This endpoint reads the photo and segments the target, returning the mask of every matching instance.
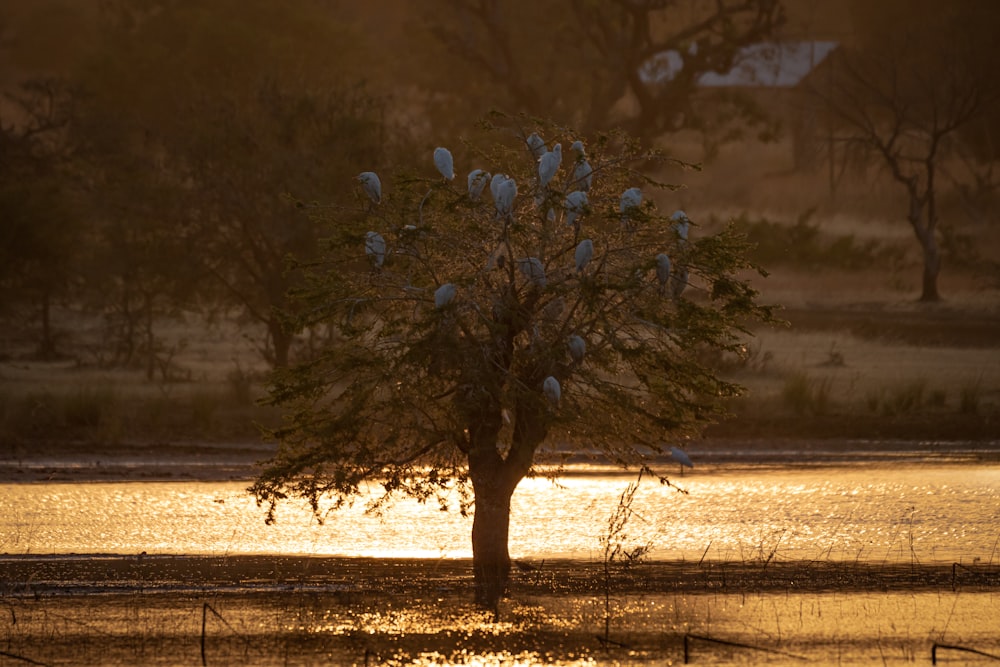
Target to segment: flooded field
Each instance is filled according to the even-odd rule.
[[[920,464],[892,460],[817,466],[709,465],[672,478],[687,494],[645,478],[635,499],[628,535],[635,544],[649,545],[652,559],[744,561],[763,559],[935,562],[1000,561],[1000,465]],[[320,525],[304,505],[291,503],[279,507],[276,525],[264,525],[265,513],[244,490],[247,481],[0,484],[0,554],[63,554],[72,553],[225,555],[246,554],[288,554],[404,558],[470,558],[471,519],[457,513],[457,498],[452,498],[450,510],[400,499],[382,516],[367,514],[364,498],[348,508],[329,513]],[[522,559],[564,558],[600,558],[600,538],[622,490],[634,477],[596,466],[575,466],[555,480],[540,478],[524,480],[513,497],[511,554]]]
[[[498,620],[470,605],[468,561],[258,557],[199,558],[163,557],[7,557],[0,565],[22,583],[6,583],[0,632],[0,664],[22,664],[21,657],[43,664],[179,664],[496,665],[666,665],[691,664],[926,664],[935,650],[942,665],[988,659],[965,649],[1000,655],[996,624],[1000,598],[1000,568],[974,567],[957,573],[945,566],[822,564],[649,563],[612,570],[607,578],[600,563],[555,560],[532,572],[516,572]]]
[[[511,550],[520,562],[498,620],[470,605],[469,519],[435,506],[399,500],[383,517],[366,514],[364,500],[317,523],[304,506],[281,506],[276,526],[266,526],[243,481],[0,484],[0,665],[34,664],[565,665],[790,664],[927,664],[933,654],[940,664],[978,664],[1000,654],[1000,465],[852,457],[810,465],[706,463],[674,479],[687,494],[643,479],[623,541],[626,547],[649,546],[644,562],[605,569],[600,542],[622,490],[635,478],[594,466],[571,467],[559,479],[526,479],[514,497]]]

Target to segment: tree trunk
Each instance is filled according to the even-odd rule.
[[[47,288],[43,288],[40,305],[42,330],[38,351],[38,357],[43,360],[51,360],[56,358],[56,347],[51,322],[51,305],[50,290]]]
[[[536,396],[522,395],[516,403],[512,444],[504,457],[498,449],[498,436],[503,424],[502,412],[498,403],[488,401],[470,423],[468,456],[469,476],[473,486],[475,505],[472,535],[475,600],[477,604],[494,612],[495,618],[499,617],[498,606],[507,589],[511,565],[508,549],[511,498],[517,486],[530,470],[537,446],[545,439],[547,414],[543,402]]]
[[[923,247],[924,261],[922,280],[922,293],[920,299],[921,302],[935,302],[940,300],[940,295],[938,291],[937,283],[941,262],[940,253],[935,239],[931,236],[929,239],[921,238],[921,243]]]
[[[276,368],[286,368],[289,363],[289,355],[291,346],[294,338],[281,321],[276,318],[272,318],[267,323],[268,330],[273,348],[273,358],[271,359],[272,365]]]
[[[475,599],[476,603],[498,614],[498,605],[507,588],[511,565],[508,549],[511,490],[504,488],[493,480],[478,484],[474,480],[475,506],[472,535]]]
[[[936,213],[932,193],[929,192],[925,200],[917,196],[915,187],[916,179],[912,179],[908,184],[910,191],[910,209],[908,220],[920,244],[923,253],[924,267],[923,265],[921,302],[932,302],[939,301],[940,297],[937,287],[937,281],[941,263],[940,252],[935,233]],[[925,209],[927,222],[923,224],[921,215]]]

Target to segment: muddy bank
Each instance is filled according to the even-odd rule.
[[[231,556],[223,557],[138,555],[0,556],[0,590],[9,598],[92,593],[193,593],[226,591],[235,592],[338,592],[358,594],[416,596],[447,592],[469,592],[472,580],[471,561],[464,559],[386,559],[292,556]],[[996,562],[935,563],[907,562],[749,560],[745,561],[650,561],[630,565],[614,563],[609,572],[615,591],[629,594],[658,593],[836,592],[946,590],[1000,590],[1000,556]],[[510,592],[511,599],[536,595],[581,595],[603,590],[607,575],[601,561],[560,560],[515,561]]]
[[[88,450],[82,445],[43,447],[27,456],[0,456],[0,483],[122,481],[251,481],[260,471],[258,464],[269,456],[271,448],[265,445],[241,444],[207,446],[158,444],[154,445],[119,445],[114,448]],[[702,466],[823,466],[852,461],[916,463],[986,464],[1000,462],[1000,439],[978,440],[934,439],[928,431],[913,439],[829,438],[797,438],[766,436],[744,429],[730,433],[730,437],[713,437],[689,442],[686,448]],[[562,463],[599,463],[596,452],[576,451],[567,457],[561,455],[539,456],[539,465]],[[665,458],[659,463],[673,470],[675,463]]]
[[[4,638],[0,664],[108,664],[153,665],[197,664],[290,665],[662,665],[681,664],[686,655],[697,664],[797,664],[802,661],[862,665],[885,660],[914,662],[928,659],[936,641],[997,652],[993,606],[1000,583],[1000,566],[979,564],[949,565],[810,562],[656,562],[612,569],[606,577],[601,563],[589,561],[536,562],[515,570],[508,598],[502,601],[499,618],[470,604],[470,563],[460,560],[396,560],[266,557],[211,558],[141,556],[6,557],[1,559],[0,631]],[[948,654],[959,661],[969,654]]]

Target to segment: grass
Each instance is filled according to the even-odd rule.
[[[339,664],[436,665],[447,664],[660,665],[681,663],[686,642],[693,662],[704,664],[761,660],[780,665],[782,653],[826,664],[869,664],[883,657],[910,662],[929,659],[934,643],[967,646],[990,653],[999,651],[991,610],[1000,573],[995,566],[953,567],[900,564],[888,567],[854,563],[770,561],[766,569],[757,562],[648,562],[620,570],[614,595],[621,611],[611,643],[599,641],[604,621],[603,602],[593,597],[604,576],[601,562],[552,561],[541,571],[515,577],[498,621],[469,604],[467,593],[468,561],[409,561],[330,558],[249,557],[218,558],[17,559],[8,562],[0,619],[6,655],[43,663],[108,664]],[[65,593],[68,587],[102,594]]]
[[[837,235],[824,232],[820,224],[811,222],[815,209],[810,209],[791,224],[768,219],[764,217],[753,219],[744,211],[732,221],[754,246],[750,259],[763,266],[770,267],[787,266],[810,269],[821,268],[826,271],[870,269],[876,267],[898,267],[906,262],[908,248],[897,240],[890,242],[878,239],[859,240],[855,235],[850,233]]]
[[[750,389],[748,395],[728,405],[737,420],[710,429],[712,437],[742,437],[747,434],[787,437],[863,437],[906,438],[920,433],[956,439],[1000,439],[1000,287],[994,273],[954,257],[941,277],[942,304],[918,304],[919,254],[904,221],[896,219],[885,191],[851,192],[849,200],[863,203],[864,217],[846,205],[835,211],[817,203],[827,195],[822,175],[784,174],[785,148],[775,147],[736,151],[704,173],[693,173],[682,203],[695,220],[694,233],[720,225],[736,209],[736,222],[757,245],[754,258],[771,272],[767,278],[749,274],[764,303],[782,304],[789,327],[758,328],[741,353],[702,360]],[[54,313],[54,322],[68,322],[77,356],[61,363],[30,362],[31,332],[19,322],[9,322],[0,352],[0,439],[21,449],[85,442],[111,447],[119,443],[181,441],[208,442],[258,440],[257,422],[274,423],[276,415],[256,404],[265,370],[251,341],[234,325],[188,320],[189,326],[164,321],[157,328],[172,371],[146,380],[142,371],[101,368],[94,350],[94,328],[66,309]],[[959,235],[978,234],[974,246],[988,248],[998,230],[981,226],[958,228]],[[736,190],[711,198],[699,179],[743,189],[759,198],[744,201]],[[764,181],[748,187],[746,174],[753,173]],[[728,213],[713,202],[726,202]]]
[[[93,378],[84,372],[72,383],[59,388],[36,388],[20,394],[17,387],[9,384],[0,388],[0,431],[5,442],[21,444],[34,443],[82,442],[111,446],[137,441],[194,440],[206,442],[257,440],[260,434],[255,425],[274,418],[270,411],[255,404],[249,397],[249,387],[218,383],[197,383],[167,392],[131,391],[116,380]]]
[[[796,311],[788,328],[761,328],[750,341],[743,356],[705,360],[718,366],[724,375],[748,387],[749,394],[728,404],[736,419],[708,430],[712,438],[769,434],[784,437],[852,437],[970,439],[998,439],[1000,433],[1000,366],[994,361],[1000,340],[1000,323],[984,317],[982,332],[970,343],[964,337],[951,346],[941,338],[949,320],[939,324],[936,314],[904,311],[908,339],[898,340],[893,328],[901,315],[890,308],[866,308],[861,310],[839,309],[834,316],[818,319],[808,311]],[[58,451],[61,443],[85,443],[108,448],[137,442],[258,442],[257,423],[272,424],[278,416],[255,401],[263,394],[261,368],[214,361],[212,355],[224,356],[226,349],[214,350],[208,342],[191,347],[175,362],[190,370],[191,381],[146,381],[140,371],[110,370],[68,363],[16,362],[0,366],[0,435],[10,451]],[[991,347],[984,338],[997,334]]]
[[[787,375],[782,391],[782,400],[797,416],[818,416],[827,414],[830,408],[832,379],[828,377],[813,378],[800,370]]]

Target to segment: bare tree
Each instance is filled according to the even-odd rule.
[[[938,279],[941,268],[939,193],[941,189],[940,178],[946,160],[954,156],[960,132],[998,100],[992,73],[986,71],[960,31],[936,25],[933,30],[916,31],[902,25],[877,45],[869,45],[865,50],[842,53],[835,76],[827,89],[817,90],[839,127],[837,141],[864,148],[872,162],[884,168],[905,195],[905,217],[921,248],[923,259],[921,301],[939,301]]]

